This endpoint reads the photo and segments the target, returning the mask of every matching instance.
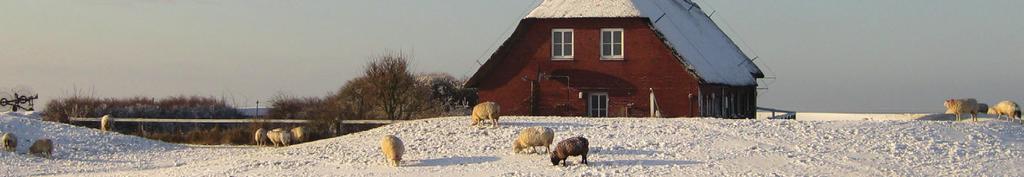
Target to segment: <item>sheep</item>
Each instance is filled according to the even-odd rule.
[[[382,152],[389,164],[394,167],[398,167],[402,158],[403,153],[404,155],[404,146],[402,141],[397,137],[393,135],[387,135],[382,138],[381,143],[381,148]]]
[[[588,162],[587,157],[589,150],[589,143],[587,139],[582,137],[573,137],[559,142],[555,148],[554,152],[551,153],[550,158],[552,164],[557,166],[559,163],[563,163],[563,166],[568,166],[567,158],[571,156],[582,156],[582,163],[586,165]]]
[[[267,136],[274,145],[275,146],[287,146],[291,144],[292,134],[287,131],[283,129],[279,128],[275,129],[274,129],[267,133]]]
[[[965,113],[970,113],[972,117],[973,121],[977,121],[978,106],[977,99],[969,98],[967,99],[949,99],[944,102],[944,106],[947,108],[947,112],[955,115],[957,121],[961,121],[961,115]]]
[[[306,128],[301,126],[299,127],[292,128],[290,133],[292,134],[293,140],[296,142],[294,143],[299,143],[307,141],[307,134],[308,132]]]
[[[29,150],[30,154],[33,154],[41,157],[52,158],[53,150],[54,146],[52,140],[48,139],[40,139],[35,141]]]
[[[254,136],[255,143],[257,146],[261,146],[266,145],[267,141],[267,132],[265,129],[261,128],[260,128],[255,131]]]
[[[1004,115],[1006,115],[1008,120],[1013,120],[1013,118],[1021,119],[1020,108],[1016,103],[1012,101],[1001,101],[987,110],[987,113],[997,115],[997,118],[1001,118]],[[1024,119],[1022,119],[1022,124],[1024,124]]]
[[[12,133],[3,133],[2,138],[0,141],[4,150],[13,152],[16,150],[17,144],[17,140],[16,136]]]
[[[553,130],[549,128],[539,126],[523,129],[519,134],[517,139],[513,143],[513,152],[518,153],[522,151],[528,147],[535,152],[537,151],[533,147],[539,146],[543,146],[545,150],[545,153],[550,153],[550,145],[552,144],[554,136]]]
[[[479,121],[485,121],[490,120],[493,127],[498,127],[498,120],[500,116],[499,114],[500,110],[500,106],[496,103],[492,102],[485,102],[477,105],[473,108],[472,116],[472,122],[471,126],[475,126],[481,122]]]
[[[104,115],[101,119],[101,130],[104,131],[112,131],[113,129],[114,119],[109,115]]]

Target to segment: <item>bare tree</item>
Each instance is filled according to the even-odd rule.
[[[371,93],[375,98],[376,106],[380,111],[384,117],[390,120],[398,120],[409,119],[412,115],[424,107],[418,100],[425,95],[417,92],[418,86],[413,74],[408,69],[408,63],[406,54],[398,52],[389,52],[372,59],[365,69],[365,76],[368,80],[370,87],[372,88]]]

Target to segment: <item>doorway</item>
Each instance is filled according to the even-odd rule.
[[[590,117],[608,117],[608,106],[609,98],[607,92],[598,92],[596,93],[590,93],[588,97],[588,111]]]

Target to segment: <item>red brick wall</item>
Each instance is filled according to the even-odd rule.
[[[539,91],[536,109],[538,115],[587,116],[587,100],[578,98],[578,93],[605,92],[609,93],[609,116],[624,116],[641,117],[649,115],[649,88],[654,88],[663,117],[691,117],[699,115],[698,98],[699,81],[676,58],[651,28],[646,18],[588,18],[584,19],[523,19],[510,42],[491,59],[500,61],[478,84],[480,101],[493,101],[502,105],[502,113],[508,115],[530,115],[530,102],[531,83],[536,79]],[[624,61],[608,61],[600,60],[600,28],[624,28]],[[551,30],[555,28],[574,28],[574,59],[570,61],[551,61]],[[538,75],[556,76],[547,78]]]

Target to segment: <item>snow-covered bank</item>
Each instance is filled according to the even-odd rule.
[[[468,126],[469,117],[452,117],[403,122],[359,133],[282,148],[207,148],[169,144],[114,134],[106,134],[87,129],[4,116],[2,131],[8,131],[11,123],[40,128],[37,132],[25,127],[15,129],[56,137],[58,144],[71,144],[59,147],[55,161],[3,153],[4,176],[36,175],[97,176],[136,176],[159,175],[182,176],[723,176],[753,175],[818,176],[1019,176],[1024,174],[1018,166],[1024,162],[1024,126],[1001,121],[965,122],[933,121],[820,121],[696,119],[504,117],[502,127],[494,129],[477,129]],[[511,143],[517,130],[531,126],[545,126],[556,130],[556,141],[574,136],[584,136],[591,140],[591,164],[587,166],[577,165],[579,157],[570,158],[571,167],[553,167],[544,154],[512,154]],[[379,152],[379,137],[389,134],[398,135],[407,144],[403,168],[388,167]],[[116,144],[112,147],[102,148],[103,144]],[[82,155],[67,154],[74,150]]]
[[[883,114],[861,113],[826,113],[804,112],[797,112],[797,120],[806,120],[823,121],[846,120],[916,120],[923,117],[929,116],[931,114],[917,114],[913,113],[899,114]]]
[[[215,146],[190,146],[166,143],[123,134],[103,132],[93,129],[63,124],[42,121],[27,114],[2,114],[0,118],[0,132],[10,132],[16,134],[19,142],[16,153],[0,151],[0,172],[0,176],[21,176],[67,174],[90,172],[106,172],[173,167],[197,161],[209,160],[223,155],[240,154],[251,152],[256,148],[246,148]],[[48,138],[53,140],[55,144],[53,159],[47,159],[26,155],[33,141],[41,138]]]

